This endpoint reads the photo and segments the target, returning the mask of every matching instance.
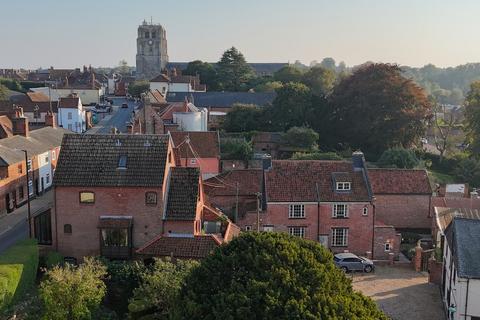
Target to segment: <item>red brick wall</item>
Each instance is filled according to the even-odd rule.
[[[100,187],[90,188],[66,187],[55,187],[55,196],[56,213],[52,222],[58,232],[58,251],[66,256],[73,256],[80,260],[83,256],[96,255],[100,254],[100,241],[98,225],[100,216],[105,215],[133,216],[133,245],[136,249],[161,233],[163,211],[162,190],[158,188],[104,188]],[[95,204],[79,204],[79,191],[95,191]],[[157,192],[157,206],[145,205],[145,194],[148,190]],[[64,224],[72,224],[72,234],[64,234]]]
[[[216,174],[220,173],[220,162],[219,158],[202,158],[198,159],[192,158],[181,158],[180,161],[180,166],[185,167],[200,167],[200,172],[201,170],[202,175],[207,174]],[[192,163],[192,159],[195,160],[195,163]]]
[[[331,243],[331,229],[334,227],[342,227],[349,228],[348,237],[348,247],[331,247],[333,252],[342,252],[346,250],[357,254],[364,255],[367,251],[371,251],[372,243],[373,220],[372,207],[370,203],[349,203],[349,218],[345,219],[340,219],[332,218],[332,211],[333,203],[321,203],[320,208],[320,235],[329,235],[329,247]],[[301,226],[306,227],[306,231],[305,238],[318,242],[318,209],[316,203],[305,204],[305,213],[306,217],[303,219],[288,219],[289,204],[268,203],[267,212],[260,213],[260,219],[261,231],[264,225],[274,225],[274,231],[284,232],[288,232],[288,227],[297,226]],[[252,226],[253,230],[257,229],[257,216],[256,212],[250,212],[236,224],[244,230],[246,225]],[[362,215],[364,206],[368,206],[368,213],[366,217]]]
[[[432,219],[430,216],[430,195],[380,195],[377,194],[375,203],[376,207],[376,221],[380,221],[387,225],[392,225],[396,228],[415,229],[430,229],[432,225]]]
[[[376,226],[375,231],[374,238],[375,236],[374,245],[374,259],[383,260],[389,260],[389,253],[394,253],[394,258],[397,259],[400,251],[401,234],[396,231],[394,227],[390,226]],[[390,251],[385,251],[385,244],[389,242],[391,247]]]

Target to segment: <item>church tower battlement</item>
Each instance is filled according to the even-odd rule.
[[[138,27],[137,44],[136,65],[136,79],[146,79],[148,80],[160,74],[162,70],[166,68],[168,61],[166,30],[162,25],[158,24],[148,23],[144,19],[143,24]]]

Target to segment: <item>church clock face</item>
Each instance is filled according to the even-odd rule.
[[[148,43],[150,46],[154,43],[153,42],[152,40],[149,40]]]

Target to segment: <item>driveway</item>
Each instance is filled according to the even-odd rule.
[[[439,290],[438,286],[428,283],[428,276],[424,273],[418,273],[411,269],[406,267],[384,266],[377,266],[374,273],[368,274],[356,273],[352,275],[354,289],[359,291],[372,298],[387,315],[393,320],[424,320],[428,319],[443,320],[445,319]]]

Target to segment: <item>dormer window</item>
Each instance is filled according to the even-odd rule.
[[[116,168],[121,169],[127,169],[127,156],[125,155],[121,155],[119,158],[118,163],[118,167]]]
[[[336,185],[336,190],[339,191],[347,191],[351,190],[351,183],[349,182],[337,182]]]

